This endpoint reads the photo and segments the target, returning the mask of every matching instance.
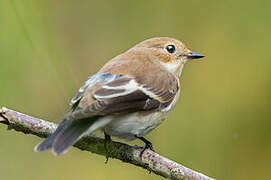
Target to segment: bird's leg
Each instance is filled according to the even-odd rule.
[[[135,137],[139,139],[145,143],[145,145],[143,149],[140,153],[140,157],[141,159],[144,152],[146,149],[150,149],[150,150],[154,151],[152,144],[152,143],[143,137],[138,137],[136,134]]]
[[[105,139],[104,148],[105,146],[106,156],[106,160],[105,162],[107,165],[109,157],[108,154],[107,143],[112,141],[110,134],[109,136],[105,131],[104,133]]]

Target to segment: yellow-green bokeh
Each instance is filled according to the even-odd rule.
[[[271,55],[270,51],[271,31],[271,0],[251,1],[237,0],[221,1],[210,0],[204,1],[157,0],[119,1],[103,0],[95,1],[13,0],[0,0],[0,105],[42,118],[58,122],[69,108],[68,102],[88,76],[96,72],[105,62],[144,39],[157,36],[170,36],[184,41],[191,50],[207,55],[202,61],[188,63],[181,78],[182,91],[180,101],[164,124],[146,136],[152,141],[157,152],[194,169],[219,179],[243,180],[252,179],[270,179],[271,143],[270,99],[271,83]],[[163,179],[140,168],[111,159],[107,165],[104,157],[74,149],[57,158],[50,153],[33,153],[33,147],[41,140],[36,137],[6,130],[5,125],[0,125],[0,179],[15,180],[38,180],[107,179]],[[138,140],[131,144],[142,144]]]

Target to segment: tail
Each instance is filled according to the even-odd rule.
[[[60,155],[67,151],[69,147],[76,143],[81,137],[83,135],[87,132],[90,133],[104,125],[104,123],[96,123],[99,122],[99,118],[96,116],[93,117],[73,120],[68,117],[64,118],[59,125],[55,132],[48,137],[42,142],[35,147],[35,151],[37,152],[41,152],[46,151],[52,148],[54,154],[59,155]],[[91,130],[91,132],[88,131]]]

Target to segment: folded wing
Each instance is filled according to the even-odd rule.
[[[157,87],[152,87],[151,84],[145,84],[141,79],[125,75],[118,75],[107,73],[100,73],[91,77],[79,91],[77,95],[72,99],[71,103],[73,107],[74,116],[81,116],[86,117],[92,115],[100,115],[119,114],[140,111],[145,111],[162,109],[169,105],[173,100],[176,94],[176,91],[173,92],[168,88],[162,85],[160,89]]]

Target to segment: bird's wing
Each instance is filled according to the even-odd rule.
[[[78,91],[76,95],[74,96],[70,102],[70,105],[74,108],[76,107],[84,95],[87,89],[91,89],[94,90],[96,89],[103,84],[105,84],[114,80],[121,76],[122,75],[115,75],[108,73],[98,73],[94,75],[89,77],[87,81],[84,84]]]
[[[146,84],[140,79],[131,76],[123,75],[118,75],[107,73],[98,73],[90,78],[86,82],[84,86],[80,88],[78,94],[72,99],[71,104],[73,106],[74,116],[80,116],[85,117],[93,115],[102,115],[119,114],[131,112],[141,111],[145,111],[162,109],[169,105],[173,100],[176,94],[177,93],[170,90],[173,88],[167,88],[162,85],[160,89],[156,87],[152,87],[150,84]]]

